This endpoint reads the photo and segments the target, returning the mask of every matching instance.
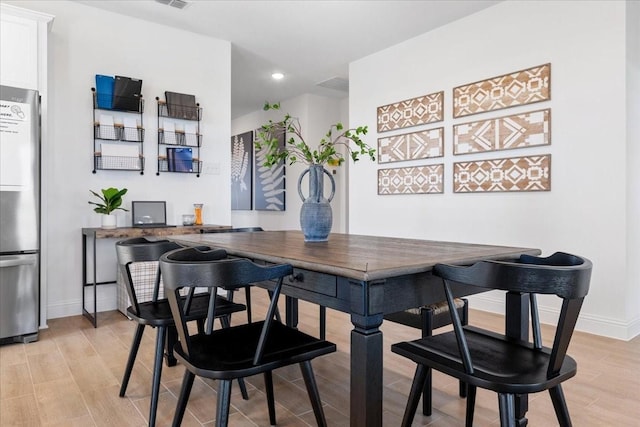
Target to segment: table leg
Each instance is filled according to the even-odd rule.
[[[383,399],[383,335],[379,328],[383,320],[384,292],[384,282],[350,282],[351,316],[351,321],[354,327],[351,333],[350,398],[350,427],[382,427]]]
[[[82,304],[83,316],[86,310],[85,307],[85,298],[86,300],[85,294],[86,274],[87,268],[86,255],[87,245],[86,238],[86,234],[82,233],[82,277],[81,281],[82,293]]]
[[[351,375],[350,390],[350,412],[351,426],[374,427],[382,426],[382,416],[383,386],[382,382],[383,372],[383,358],[382,354],[383,338],[382,332],[378,328],[382,322],[382,316],[380,316],[371,324],[372,318],[353,315],[351,317],[354,328],[351,333],[351,364],[350,371]]]
[[[285,307],[286,312],[285,317],[286,325],[291,326],[289,327],[297,328],[298,324],[298,299],[290,296],[286,296],[286,309]]]
[[[82,273],[83,275],[81,283],[82,289],[82,312],[85,317],[89,319],[95,328],[97,327],[97,284],[96,261],[96,237],[94,233],[92,242],[93,252],[92,256],[93,260],[93,283],[87,283],[86,279],[87,265],[87,235],[83,232],[82,241],[82,254],[83,258],[82,263]],[[85,293],[86,287],[91,285],[93,288],[93,315],[86,309],[86,298]]]
[[[94,235],[93,242],[93,324],[94,328],[97,328],[97,252],[97,239]]]
[[[508,292],[506,296],[505,333],[508,336],[523,340],[528,340],[529,329],[528,325],[529,319],[529,295],[515,292]],[[526,417],[526,413],[528,409],[528,395],[515,395],[515,409],[517,425],[523,427],[528,426],[528,421]]]

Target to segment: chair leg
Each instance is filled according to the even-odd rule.
[[[196,375],[186,369],[185,371],[182,384],[180,394],[178,399],[173,421],[172,424],[173,427],[178,427],[181,425],[182,421],[186,408],[189,398],[193,383]]]
[[[571,427],[572,424],[564,395],[561,385],[549,389],[549,391],[556,415],[560,426],[563,427]]]
[[[319,306],[319,320],[320,326],[319,324],[320,329],[319,336],[321,340],[325,340],[326,338],[326,307],[324,306]]]
[[[227,427],[229,414],[231,392],[232,380],[219,380],[218,394],[216,416],[216,427]]]
[[[174,355],[174,346],[178,341],[178,337],[177,330],[173,324],[172,326],[168,326],[166,337],[166,355],[165,362],[168,367],[176,366],[177,360]]]
[[[425,382],[422,393],[422,407],[423,415],[428,416],[432,416],[432,372],[431,368],[425,367],[427,371],[426,374]],[[433,311],[429,308],[423,307],[421,310],[422,338],[430,337],[433,333]]]
[[[404,427],[410,427],[413,421],[420,397],[421,393],[424,388],[427,375],[427,367],[418,363],[416,370],[404,414],[401,426]]]
[[[230,319],[228,315],[227,315],[219,317],[219,318],[222,328],[228,328],[231,326],[230,323]]]
[[[300,366],[307,390],[312,406],[318,427],[326,427],[327,425],[317,385],[310,361],[300,362]]]
[[[463,398],[467,397],[467,385],[463,381],[459,381],[459,395],[462,399]]]
[[[123,378],[119,395],[120,397],[124,397],[126,392],[127,387],[129,382],[133,367],[141,341],[144,331],[145,325],[141,324],[138,324],[134,336],[128,359]]]
[[[266,371],[264,373],[265,389],[267,397],[268,409],[270,425],[276,425],[275,404],[273,385],[272,371]]]
[[[155,356],[153,372],[151,400],[149,418],[149,426],[151,427],[155,426],[157,408],[159,396],[160,384],[163,360],[164,348],[167,332],[167,327],[157,327],[157,334]]]
[[[515,395],[506,393],[498,393],[499,404],[500,418],[500,423],[501,427],[516,427],[515,416]]]
[[[432,416],[432,368],[426,367],[427,372],[424,387],[422,393],[422,407],[423,415],[428,416]]]
[[[247,316],[247,323],[252,323],[251,299],[251,286],[246,286],[245,289],[246,310]]]
[[[476,391],[476,387],[471,385],[467,385],[467,391],[466,414],[466,418],[465,427],[472,427],[473,425],[474,412],[475,408]]]
[[[246,386],[243,378],[238,378],[238,384],[240,388],[241,394],[244,400],[249,400],[249,398]],[[219,318],[223,328],[228,328],[231,326],[230,321],[230,316],[222,316]]]
[[[249,400],[249,398],[247,390],[246,385],[243,378],[239,378],[237,379],[243,400]]]

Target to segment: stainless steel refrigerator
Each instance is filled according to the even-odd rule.
[[[38,340],[40,283],[40,97],[37,91],[6,86],[0,86],[0,344],[11,342],[29,342]]]

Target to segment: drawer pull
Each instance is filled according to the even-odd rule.
[[[289,276],[289,282],[293,283],[294,282],[304,282],[304,277],[303,273],[299,272],[297,273],[295,273]]]

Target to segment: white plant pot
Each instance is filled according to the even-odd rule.
[[[102,216],[101,228],[106,229],[115,229],[117,224],[116,217],[113,213],[108,215],[104,214]]]

